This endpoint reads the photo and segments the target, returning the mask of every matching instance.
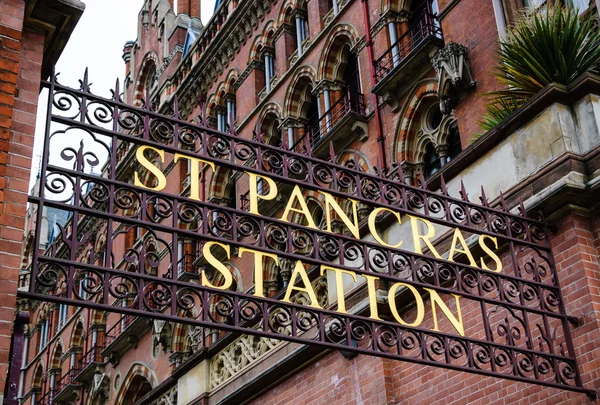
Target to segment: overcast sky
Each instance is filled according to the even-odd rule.
[[[116,78],[123,82],[124,76],[123,47],[126,41],[135,40],[137,35],[137,17],[144,1],[140,0],[83,0],[87,6],[57,64],[56,71],[60,72],[59,81],[63,84],[78,88],[78,80],[82,78],[86,67],[89,67],[89,80],[92,84],[91,91],[96,94],[110,97],[110,89],[114,88]],[[47,96],[44,91],[40,97],[36,129],[36,140],[31,179],[35,180],[38,171],[44,132],[46,101]],[[202,20],[206,24],[212,15],[215,0],[204,0],[201,5]]]

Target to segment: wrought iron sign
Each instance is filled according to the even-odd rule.
[[[138,108],[122,102],[118,82],[110,100],[91,94],[86,73],[79,90],[60,85],[54,75],[43,85],[50,91],[39,195],[30,197],[30,202],[37,205],[37,225],[41,225],[44,208],[67,211],[70,217],[44,253],[34,252],[29,289],[21,296],[92,308],[286,340],[584,392],[569,329],[570,318],[566,313],[544,222],[509,210],[503,200],[499,207],[490,206],[482,189],[481,205],[470,202],[463,187],[459,198],[451,197],[443,181],[440,192],[429,191],[423,180],[416,186],[404,183],[402,172],[362,171],[356,154],[353,165],[338,164],[332,151],[329,162],[312,157],[310,144],[300,154],[285,143],[277,147],[229,133],[218,132],[205,126],[205,116],[194,123],[181,119],[175,99],[171,115],[152,110],[148,97]],[[204,181],[213,173],[226,169],[242,190],[247,186],[248,204],[240,209],[209,201]],[[273,296],[264,287],[266,268],[275,268],[284,279],[282,290]],[[229,263],[242,263],[254,281],[254,289],[238,292],[240,282]],[[326,277],[329,300],[317,297],[313,283],[316,277]],[[318,195],[325,207],[319,219],[308,204],[307,194]],[[187,174],[183,186],[179,179],[178,172]]]

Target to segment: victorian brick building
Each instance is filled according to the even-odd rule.
[[[518,0],[337,0],[219,0],[208,24],[201,25],[199,0],[179,0],[175,10],[172,0],[146,0],[138,16],[138,38],[124,46],[126,77],[122,86],[123,102],[177,116],[186,121],[248,139],[319,157],[369,173],[398,173],[405,184],[422,184],[489,204],[541,211],[556,228],[550,237],[568,314],[579,320],[572,333],[585,388],[598,389],[600,346],[598,335],[600,220],[597,204],[600,140],[600,79],[590,73],[569,87],[549,86],[499,126],[472,142],[485,112],[485,93],[499,88],[492,75],[498,40],[523,10],[534,11],[546,2]],[[346,353],[318,347],[109,312],[25,300],[20,304],[31,313],[26,332],[18,398],[20,404],[369,404],[586,403],[594,401],[585,394],[369,356]],[[176,271],[180,281],[198,282],[207,266],[201,246],[192,238],[181,237],[175,246],[139,227],[116,227],[107,232],[105,225],[80,223],[97,235],[77,253],[82,262],[134,272],[141,266],[154,275],[170,277]],[[239,170],[156,160],[167,177],[166,192],[188,196],[199,193],[203,201],[248,211],[249,181]],[[262,288],[267,297],[280,297],[290,282],[291,264],[283,259],[277,266],[271,260],[264,263]],[[252,262],[235,258],[226,262],[234,280],[230,288],[240,292],[256,291]],[[137,175],[136,152],[127,142],[117,145],[117,178],[130,182]],[[314,192],[303,195],[315,228],[332,227],[323,194]],[[337,300],[328,287],[334,278],[311,273],[311,282],[320,307],[335,307]],[[349,283],[346,287],[348,312],[362,314],[367,306],[366,283]],[[395,241],[407,231],[389,221],[379,225],[381,238]],[[29,253],[37,247],[26,234],[21,286],[26,289],[30,270]],[[593,3],[571,0],[567,3],[585,13],[598,13]],[[275,200],[261,205],[262,214],[282,212],[283,202]],[[179,260],[176,268],[165,266],[160,260],[176,249]],[[85,280],[79,280],[81,297],[94,293]],[[383,292],[377,295],[377,304],[384,307],[390,298]],[[152,188],[156,182],[149,176],[136,180]],[[121,131],[135,133],[137,127],[121,122]],[[415,309],[406,304],[403,317],[415,317]],[[138,208],[124,204],[121,211],[125,217]],[[269,183],[258,182],[259,192],[267,194]],[[335,222],[340,234],[347,231],[340,221]],[[290,222],[303,223],[302,215],[295,215]],[[114,305],[129,306],[128,296]],[[297,293],[295,303],[308,299]],[[157,202],[149,210],[161,213]],[[224,282],[214,274],[211,283]]]

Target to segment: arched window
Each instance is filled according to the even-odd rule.
[[[152,390],[152,386],[148,380],[140,375],[136,375],[131,381],[128,388],[123,401],[123,405],[133,405],[147,394]]]
[[[430,177],[438,171],[441,167],[441,162],[438,156],[432,143],[428,143],[425,154],[424,159],[424,174],[426,178]]]
[[[274,113],[269,113],[264,118],[260,127],[262,137],[262,141],[270,145],[277,146],[282,146],[281,132],[279,128],[280,122],[276,114]]]
[[[295,45],[297,52],[298,58],[302,56],[304,52],[304,47],[303,42],[309,37],[308,14],[306,2],[294,10],[291,17],[291,24],[296,34],[295,39]]]

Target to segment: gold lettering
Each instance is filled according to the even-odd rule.
[[[355,238],[360,239],[360,235],[359,228],[357,212],[357,205],[358,201],[352,199],[348,199],[352,204],[352,211],[353,218],[352,222],[331,194],[325,192],[321,192],[325,197],[325,206],[327,226],[327,231],[332,233],[331,224],[332,219],[331,216],[331,212],[330,207],[334,210],[342,221],[350,231]]]
[[[274,254],[266,253],[242,247],[240,247],[238,256],[241,258],[242,254],[247,252],[254,254],[254,276],[255,290],[254,295],[260,297],[264,297],[263,274],[263,259],[268,258],[273,259],[276,265],[279,265],[278,256]]]
[[[370,319],[380,320],[382,319],[378,316],[378,312],[376,296],[376,288],[375,281],[379,279],[378,277],[374,276],[361,274],[367,281],[367,287],[370,309]]]
[[[415,252],[419,254],[423,254],[421,247],[421,239],[436,258],[442,258],[429,240],[435,237],[435,230],[432,224],[428,220],[416,217],[409,216],[411,222],[411,226],[413,238]],[[418,221],[420,221],[427,226],[427,233],[424,235],[420,235],[418,229]]]
[[[214,246],[219,246],[226,251],[228,261],[230,258],[230,245],[224,244],[214,241],[207,241],[203,248],[203,255],[206,261],[218,271],[224,277],[224,284],[220,286],[213,285],[208,279],[204,270],[202,272],[202,285],[223,290],[227,290],[231,287],[233,279],[232,275],[229,269],[212,254],[211,247]]]
[[[458,295],[452,294],[455,298],[458,318],[454,316],[449,308],[435,290],[424,288],[424,290],[428,291],[430,294],[432,309],[434,324],[434,330],[439,332],[438,323],[436,309],[436,303],[460,335],[464,337],[464,329],[459,299],[462,298]]]
[[[137,171],[134,174],[134,185],[155,191],[161,191],[166,187],[167,181],[165,176],[158,167],[154,165],[148,160],[144,154],[145,150],[151,150],[158,154],[161,160],[161,163],[164,163],[164,151],[151,146],[145,145],[139,147],[136,152],[136,158],[141,165],[153,174],[155,175],[158,180],[158,183],[156,187],[149,187],[142,183],[139,178]]]
[[[249,190],[250,208],[249,212],[253,214],[260,215],[258,211],[258,200],[272,200],[277,197],[278,191],[276,183],[270,178],[265,176],[259,175],[247,171],[245,172],[249,177]],[[257,184],[259,179],[265,180],[267,182],[269,191],[266,195],[258,194],[258,189]]]
[[[401,224],[401,218],[399,213],[384,207],[378,207],[373,210],[369,215],[368,220],[368,226],[369,230],[375,241],[384,246],[392,248],[398,248],[402,245],[403,241],[402,240],[395,245],[391,245],[385,242],[379,235],[377,231],[375,222],[378,214],[383,211],[388,211],[397,218],[399,224]]]
[[[449,255],[449,261],[454,261],[454,256],[456,252],[464,253],[468,257],[470,265],[476,267],[477,265],[475,260],[472,254],[469,249],[468,245],[459,229],[455,228],[450,250]],[[457,249],[457,242],[460,242],[464,249]]]
[[[290,279],[290,282],[287,287],[285,295],[282,301],[286,302],[291,303],[290,299],[291,295],[294,290],[298,291],[302,291],[307,293],[309,297],[311,302],[308,306],[321,309],[318,303],[318,301],[307,274],[304,268],[302,261],[298,260],[296,263],[295,267]],[[299,275],[305,287],[296,287],[295,282],[298,275]]]
[[[479,238],[479,244],[484,252],[486,252],[495,263],[497,268],[493,270],[487,267],[483,258],[480,258],[481,266],[482,269],[495,272],[501,272],[503,268],[502,262],[498,256],[484,243],[486,238],[490,240],[494,243],[496,249],[498,249],[498,243],[497,238],[482,234]]]
[[[338,308],[338,312],[343,313],[347,313],[345,303],[345,294],[343,286],[343,273],[351,276],[355,283],[357,282],[356,275],[354,272],[336,268],[323,265],[321,265],[320,272],[322,276],[327,270],[335,272],[335,277],[336,289]]]
[[[202,163],[209,165],[215,173],[215,166],[213,162],[209,162],[198,158],[177,153],[174,156],[174,162],[177,163],[181,159],[186,159],[190,161],[190,198],[195,200],[200,201],[200,168],[199,164]]]
[[[423,300],[416,288],[411,285],[404,283],[399,282],[395,284],[391,287],[389,291],[388,298],[389,303],[392,314],[398,323],[402,325],[408,326],[415,327],[419,326],[422,322],[424,318],[425,309]],[[417,310],[417,314],[416,318],[414,322],[410,323],[405,322],[400,316],[397,309],[396,304],[396,292],[399,287],[404,287],[411,291],[414,296]]]
[[[289,222],[288,218],[290,211],[296,212],[302,214],[306,217],[308,224],[307,226],[314,229],[318,229],[310,213],[306,202],[304,198],[298,185],[296,185],[293,190],[287,204],[283,214],[281,220],[285,222]],[[297,199],[300,208],[294,208],[294,203]]]

